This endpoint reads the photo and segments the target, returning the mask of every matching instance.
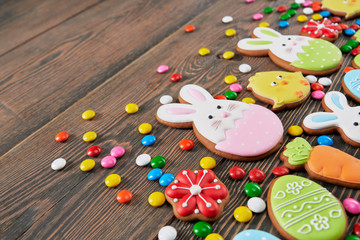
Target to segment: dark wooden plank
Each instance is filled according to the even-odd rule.
[[[14,50],[0,58],[1,85],[0,100],[4,107],[15,116],[10,124],[0,126],[0,138],[4,139],[4,143],[0,147],[0,155],[10,148],[53,118],[84,96],[90,91],[123,68],[132,61],[173,32],[194,16],[214,3],[216,1],[184,1],[180,4],[176,4],[169,1],[122,1],[110,0],[101,3]],[[9,129],[17,129],[10,134],[5,133]]]
[[[20,1],[5,1],[0,3],[0,20],[1,24],[0,29],[0,37],[1,41],[0,56],[42,33],[81,12],[99,3],[102,0],[96,0],[82,1],[78,0],[72,1],[48,0],[44,1],[38,0],[24,0]]]

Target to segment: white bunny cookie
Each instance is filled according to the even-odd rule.
[[[278,65],[290,71],[300,71],[304,74],[321,75],[327,75],[339,69],[342,63],[342,53],[335,45],[327,41],[320,39],[314,39],[309,37],[297,35],[284,35],[270,28],[264,27],[258,27],[253,30],[252,38],[246,38],[239,41],[236,48],[239,53],[250,56],[269,56],[272,61]]]
[[[182,87],[179,93],[179,99],[180,103],[167,104],[160,107],[157,112],[157,120],[166,125],[177,128],[193,128],[196,135],[200,141],[211,151],[226,158],[242,161],[250,161],[262,159],[279,149],[282,141],[283,130],[283,126],[279,118],[271,111],[264,107],[254,104],[248,104],[243,102],[228,100],[219,100],[215,99],[204,89],[196,85],[189,84]]]
[[[322,104],[326,112],[319,112],[313,113],[307,116],[304,120],[302,125],[305,131],[309,134],[325,134],[337,131],[340,133],[344,141],[356,147],[360,147],[360,106],[354,107],[350,107],[347,102],[345,95],[340,92],[336,91],[332,91],[327,93],[323,99]]]

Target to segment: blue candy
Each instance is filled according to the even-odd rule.
[[[328,17],[332,14],[328,11],[321,11],[320,14],[322,16],[325,18],[326,17]]]
[[[259,230],[246,230],[237,234],[233,239],[234,240],[264,240],[262,239],[271,240],[280,240],[280,239],[274,236],[269,233]]]
[[[142,142],[143,145],[148,146],[153,145],[156,141],[156,137],[153,135],[145,135],[147,136],[143,137]]]
[[[159,180],[159,184],[162,186],[165,186],[166,187],[170,185],[172,181],[173,182],[175,178],[175,176],[173,174],[169,173],[165,173],[164,176],[163,174]]]
[[[360,25],[360,19],[357,19],[355,23],[358,25]]]
[[[284,20],[280,21],[279,22],[279,27],[284,28],[288,27],[290,25],[288,21]]]
[[[319,136],[317,139],[318,144],[321,145],[325,145],[330,146],[334,144],[334,142],[332,138],[326,135],[321,135],[323,136]]]
[[[345,35],[350,36],[354,35],[356,32],[354,29],[348,28],[349,29],[345,29],[344,32]]]
[[[162,176],[163,172],[160,168],[157,168],[153,169],[148,173],[147,178],[149,180],[156,180],[160,178]]]

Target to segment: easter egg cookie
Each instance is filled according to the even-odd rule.
[[[212,170],[205,169],[200,171],[183,170],[179,172],[174,181],[165,189],[165,195],[168,202],[172,205],[174,214],[179,219],[185,221],[199,220],[206,221],[214,221],[221,217],[224,208],[227,204],[230,198],[228,190],[224,184],[217,178]]]
[[[237,234],[232,240],[281,240],[269,233],[259,230],[251,229],[247,229]]]
[[[338,131],[342,137],[344,141],[356,147],[360,147],[360,106],[352,107],[349,106],[345,95],[337,91],[333,91],[326,94],[322,101],[322,105],[326,112],[319,112],[313,113],[307,116],[304,120],[302,126],[305,131],[309,134],[314,135],[321,135],[330,133]]]
[[[360,103],[360,70],[354,70],[347,72],[343,79],[342,84],[343,87],[346,94],[350,96],[351,98]]]
[[[310,94],[310,85],[307,79],[303,76],[301,72],[297,72],[293,73],[292,72],[276,71],[271,71],[267,72],[257,72],[254,76],[250,77],[249,82],[247,89],[252,91],[255,96],[260,100],[266,103],[273,105],[272,111],[278,111],[282,110],[286,108],[294,108],[304,102]]]
[[[360,2],[357,0],[323,0],[322,3],[322,9],[330,12],[335,15],[340,16],[344,16],[346,20],[354,18],[360,15]]]
[[[246,103],[238,101],[214,99],[206,90],[196,85],[189,84],[181,88],[179,95],[179,101],[182,103],[172,103],[163,105],[158,109],[156,117],[158,121],[168,126],[179,128],[193,128],[196,135],[202,144],[214,153],[226,158],[241,161],[249,161],[260,160],[278,150],[282,142],[283,126],[279,118],[273,112],[266,108],[259,105]]]
[[[334,240],[343,239],[346,233],[347,227],[347,218],[345,212],[339,200],[332,195],[329,191],[318,184],[308,179],[293,175],[286,175],[273,180],[267,195],[268,213],[271,220],[275,227],[284,238],[290,240],[302,239],[311,240]]]
[[[333,23],[330,19],[325,18],[324,19],[320,21],[316,21],[312,19],[301,29],[300,35],[307,36],[314,38],[320,38],[329,41],[333,42],[338,38],[339,34],[342,30],[342,29],[337,23]]]
[[[336,71],[341,67],[342,61],[342,53],[334,44],[322,39],[315,39],[310,37],[298,35],[284,35],[270,28],[262,27],[258,27],[254,29],[252,36],[254,38],[246,38],[239,41],[236,48],[239,53],[250,56],[269,56],[272,61],[278,65],[290,71],[300,71],[304,74],[309,75],[328,75]]]

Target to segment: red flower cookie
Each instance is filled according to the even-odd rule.
[[[325,40],[333,42],[337,39],[339,34],[342,30],[342,28],[336,23],[334,23],[330,20],[326,18],[320,21],[314,21],[312,18],[301,30],[301,35],[309,36],[313,38],[321,38]]]

